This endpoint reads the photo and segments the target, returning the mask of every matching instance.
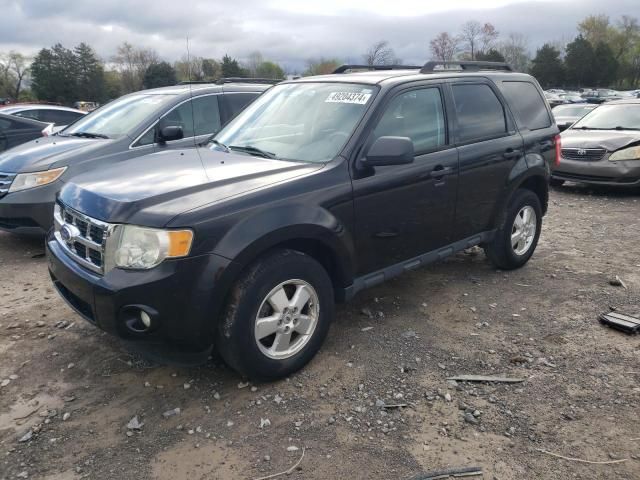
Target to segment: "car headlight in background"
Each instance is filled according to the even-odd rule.
[[[194,233],[190,230],[164,230],[128,225],[122,225],[117,228],[121,231],[114,237],[118,240],[113,255],[113,264],[117,267],[127,269],[149,269],[155,267],[167,258],[175,258],[187,256],[190,250]]]
[[[9,193],[20,191],[43,185],[49,184],[55,181],[63,174],[67,167],[55,168],[57,169],[28,173],[21,173],[16,176],[9,189]]]
[[[636,160],[640,160],[640,146],[631,147],[619,150],[611,154],[609,158],[610,161],[619,161]]]

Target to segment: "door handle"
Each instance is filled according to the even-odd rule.
[[[438,165],[429,173],[430,177],[435,178],[441,178],[447,175],[450,175],[454,173],[454,172],[453,168],[449,167],[443,167],[442,165]]]
[[[503,157],[506,159],[511,159],[516,158],[522,155],[522,150],[518,149],[515,149],[509,148],[503,153]]]

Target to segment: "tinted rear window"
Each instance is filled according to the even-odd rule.
[[[520,129],[525,129],[534,130],[551,127],[551,120],[543,99],[535,85],[529,82],[519,81],[504,81],[502,90],[515,116],[517,124]]]
[[[463,142],[476,141],[498,137],[506,134],[506,119],[503,106],[491,88],[485,84],[461,84],[452,86],[458,123],[459,140]]]

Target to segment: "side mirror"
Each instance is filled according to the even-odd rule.
[[[370,148],[365,157],[361,162],[364,166],[380,166],[408,164],[414,162],[414,145],[410,138],[406,137],[384,136],[377,139]]]
[[[157,135],[157,139],[158,143],[165,143],[169,141],[178,140],[182,139],[184,137],[183,130],[181,126],[165,126],[160,129]]]

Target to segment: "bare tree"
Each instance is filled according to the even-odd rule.
[[[384,40],[381,40],[372,45],[363,56],[364,60],[367,66],[382,65],[392,65],[396,59],[394,51],[389,45],[388,41]]]
[[[527,72],[530,60],[528,41],[526,37],[520,33],[511,32],[506,39],[499,44],[498,50],[509,64],[517,71]]]
[[[251,77],[255,77],[259,67],[264,61],[263,55],[258,51],[254,51],[249,54],[246,61],[244,63],[245,68],[249,71]]]
[[[117,54],[112,58],[112,62],[116,65],[117,70],[121,73],[122,86],[125,93],[139,90],[143,88],[144,74],[149,66],[159,62],[159,57],[156,51],[152,49],[137,48],[126,42],[117,47]]]
[[[17,100],[22,90],[22,86],[29,74],[31,62],[29,58],[15,51],[10,51],[9,53],[0,55],[0,87],[6,91],[6,94]]]
[[[470,52],[470,56],[471,60],[476,60],[477,47],[480,42],[481,36],[483,32],[483,27],[479,22],[475,21],[469,21],[462,25],[461,34],[461,38],[465,43]]]
[[[447,61],[452,61],[458,51],[460,41],[459,37],[455,37],[446,32],[441,32],[440,34],[430,41],[430,48],[433,55],[436,60]]]
[[[482,28],[481,37],[480,35],[481,45],[481,51],[484,53],[488,52],[492,48],[493,48],[499,36],[499,33],[491,23],[485,23]]]

